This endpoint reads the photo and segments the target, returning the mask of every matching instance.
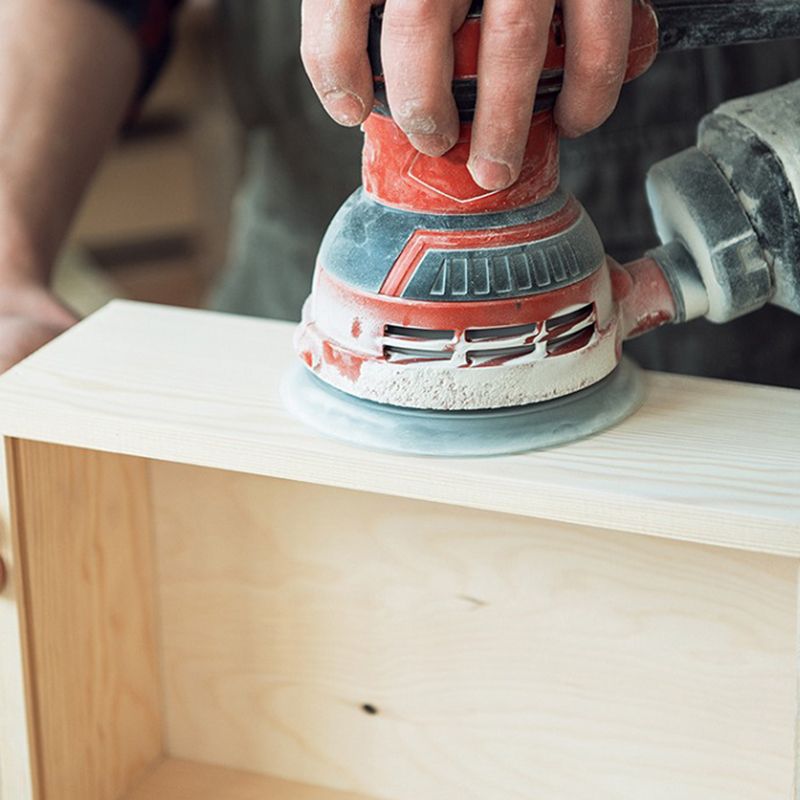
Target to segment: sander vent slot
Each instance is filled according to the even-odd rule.
[[[421,349],[409,347],[387,346],[384,346],[384,355],[387,360],[391,362],[422,361],[449,361],[452,357],[452,352]]]
[[[584,306],[564,314],[552,317],[546,321],[546,330],[551,331],[564,327],[572,328],[577,324],[585,320],[587,321],[594,315],[594,304],[591,303]]]
[[[510,326],[480,329],[473,329],[466,331],[465,337],[467,342],[478,342],[497,339],[532,335],[537,332],[537,324],[526,324],[524,325]]]
[[[579,350],[589,344],[595,333],[595,326],[591,325],[580,329],[580,330],[550,339],[547,343],[547,356],[553,356],[561,355]]]
[[[449,361],[452,357],[452,342],[455,336],[455,330],[439,329],[416,328],[392,325],[384,325],[384,356],[388,361],[396,363],[405,363],[434,362]]]
[[[467,352],[467,358],[471,365],[476,366],[489,366],[502,363],[509,360],[532,354],[536,351],[536,344],[530,345],[472,351]]]
[[[391,325],[385,325],[385,336],[406,339],[441,340],[448,341],[452,340],[455,334],[454,330],[443,330],[419,328],[406,327]]]

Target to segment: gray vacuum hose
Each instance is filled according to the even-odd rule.
[[[657,163],[648,173],[647,193],[658,233],[664,245],[648,254],[660,264],[674,291],[681,321],[703,316],[714,322],[725,322],[772,303],[800,315],[800,80],[778,89],[725,103],[700,123],[697,146]]]

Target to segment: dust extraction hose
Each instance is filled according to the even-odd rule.
[[[661,51],[694,49],[717,45],[728,45],[789,38],[800,38],[800,3],[795,0],[653,0],[659,21]]]
[[[672,288],[678,307],[678,322],[704,316],[715,322],[725,322],[772,303],[800,315],[800,80],[780,88],[725,103],[701,121],[697,146],[655,164],[648,173],[647,194],[663,246],[647,254],[659,263]]]

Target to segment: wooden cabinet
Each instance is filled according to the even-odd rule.
[[[279,380],[291,359],[289,325],[129,303],[114,303],[0,379],[0,433],[5,437],[7,505],[0,547],[10,575],[0,599],[0,774],[3,800],[208,800],[770,800],[793,797],[797,761],[798,671],[798,559],[800,555],[800,392],[654,374],[648,377],[648,403],[635,417],[599,437],[548,452],[503,458],[467,460],[421,459],[363,451],[321,438],[289,418],[279,399]]]

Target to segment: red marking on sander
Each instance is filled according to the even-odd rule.
[[[624,320],[624,338],[633,338],[650,331],[675,319],[676,314],[675,301],[671,289],[663,272],[653,259],[644,258],[621,267],[615,262],[611,262],[611,276],[615,298],[622,308]]]
[[[339,373],[354,383],[359,379],[364,361],[363,357],[354,353],[336,347],[329,341],[323,342],[322,357],[326,363],[336,368]]]

